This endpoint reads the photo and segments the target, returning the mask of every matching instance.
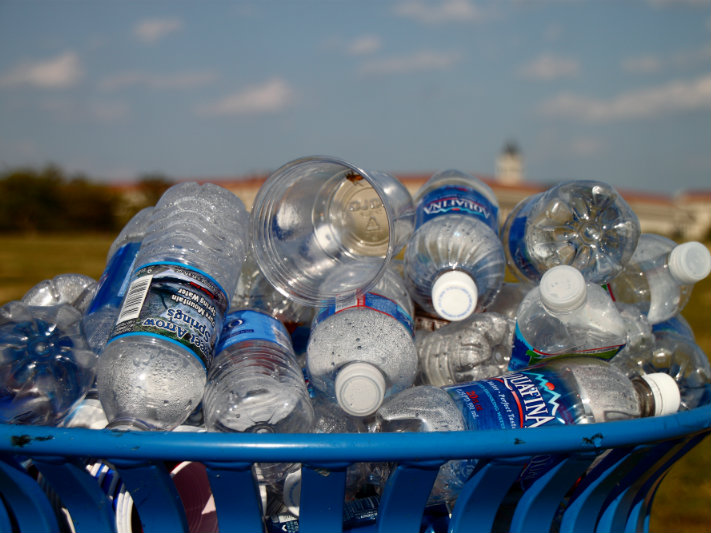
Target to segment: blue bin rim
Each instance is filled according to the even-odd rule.
[[[369,461],[429,461],[472,458],[502,458],[554,453],[598,452],[605,449],[641,445],[708,432],[711,427],[711,404],[671,415],[630,420],[571,426],[552,426],[522,429],[423,433],[307,434],[234,434],[200,432],[131,432],[0,424],[0,453],[24,456],[98,457],[133,460],[161,460],[213,462],[286,462],[327,463]]]

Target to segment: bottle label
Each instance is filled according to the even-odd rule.
[[[226,293],[214,279],[198,269],[171,262],[157,262],[141,266],[135,271],[125,296],[109,342],[131,335],[141,335],[158,337],[176,343],[193,353],[206,368],[212,357],[217,335],[221,328],[228,301]]]
[[[477,217],[481,219],[498,234],[498,208],[483,195],[474,189],[460,186],[444,186],[433,190],[423,196],[417,207],[415,227],[419,227],[427,221],[444,214],[459,214]]]
[[[615,345],[581,350],[567,351],[555,353],[548,353],[534,349],[531,345],[525,338],[517,322],[515,328],[511,358],[510,359],[508,369],[513,371],[532,366],[549,359],[583,355],[588,356],[593,356],[608,361],[612,359],[618,352],[624,348],[625,344]]]
[[[385,314],[393,318],[402,324],[406,329],[410,335],[414,338],[414,325],[412,317],[400,306],[394,301],[388,298],[378,294],[369,292],[355,298],[327,306],[323,308],[317,313],[312,326],[324,320],[330,316],[349,309],[360,308],[368,308]]]
[[[468,429],[474,430],[531,428],[552,425],[562,425],[573,424],[584,415],[582,406],[576,403],[576,396],[555,373],[545,368],[530,368],[524,371],[506,374],[500,377],[474,382],[469,384],[444,387],[463,413]],[[518,482],[524,490],[539,477],[560,461],[559,457],[551,455],[541,455],[532,457],[522,470]]]
[[[264,341],[276,344],[292,353],[292,345],[287,331],[283,324],[276,319],[266,314],[251,310],[240,310],[228,313],[225,317],[224,324],[214,351],[216,356],[226,348],[236,343],[246,341]]]
[[[505,244],[508,248],[509,254],[515,268],[522,273],[529,279],[534,280],[539,280],[542,274],[532,263],[526,248],[525,238],[526,226],[528,220],[527,213],[528,209],[524,209],[519,215],[514,218],[510,227],[507,240]]]
[[[140,242],[129,242],[118,249],[111,258],[98,283],[97,291],[86,313],[91,314],[105,307],[120,308],[124,296],[127,290],[134,267],[138,251],[140,247]]]

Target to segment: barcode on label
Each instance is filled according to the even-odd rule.
[[[125,297],[117,322],[118,323],[133,319],[138,318],[145,299],[151,284],[152,279],[152,275],[146,275],[132,282]]]

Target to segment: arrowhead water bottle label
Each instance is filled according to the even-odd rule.
[[[264,341],[277,344],[291,353],[293,350],[289,335],[282,323],[270,316],[260,312],[249,310],[241,310],[228,313],[225,317],[224,325],[214,352],[216,356],[226,348],[236,343],[246,341]]]
[[[460,186],[445,186],[433,190],[423,196],[417,207],[415,227],[419,227],[427,221],[444,214],[459,214],[477,217],[481,219],[498,234],[498,208],[483,195],[474,189]]]
[[[410,335],[414,337],[414,323],[412,317],[400,306],[394,301],[388,298],[378,294],[370,292],[360,296],[333,304],[321,309],[315,318],[312,324],[312,328],[317,324],[332,315],[346,310],[358,308],[366,308],[380,312],[393,318],[402,324],[406,329]]]
[[[537,350],[528,342],[521,331],[518,323],[516,323],[511,357],[509,363],[508,369],[514,371],[534,365],[548,359],[583,355],[588,356],[593,356],[608,361],[612,359],[618,352],[624,348],[625,344],[616,345],[580,350],[568,350],[556,353],[548,353]]]
[[[138,251],[140,247],[141,242],[130,242],[119,248],[112,256],[98,283],[97,291],[86,314],[91,314],[106,306],[117,308],[121,305],[124,296],[128,288],[132,272],[133,272]]]
[[[183,265],[167,262],[159,262],[139,267],[135,272],[125,297],[109,342],[131,335],[155,336],[175,343],[189,350],[207,367],[211,358],[217,335],[221,328],[223,317],[228,305],[227,295],[216,281],[204,272]]]

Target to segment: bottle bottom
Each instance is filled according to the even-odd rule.
[[[122,431],[148,431],[158,429],[138,419],[118,418],[111,421],[106,427],[108,429]]]

